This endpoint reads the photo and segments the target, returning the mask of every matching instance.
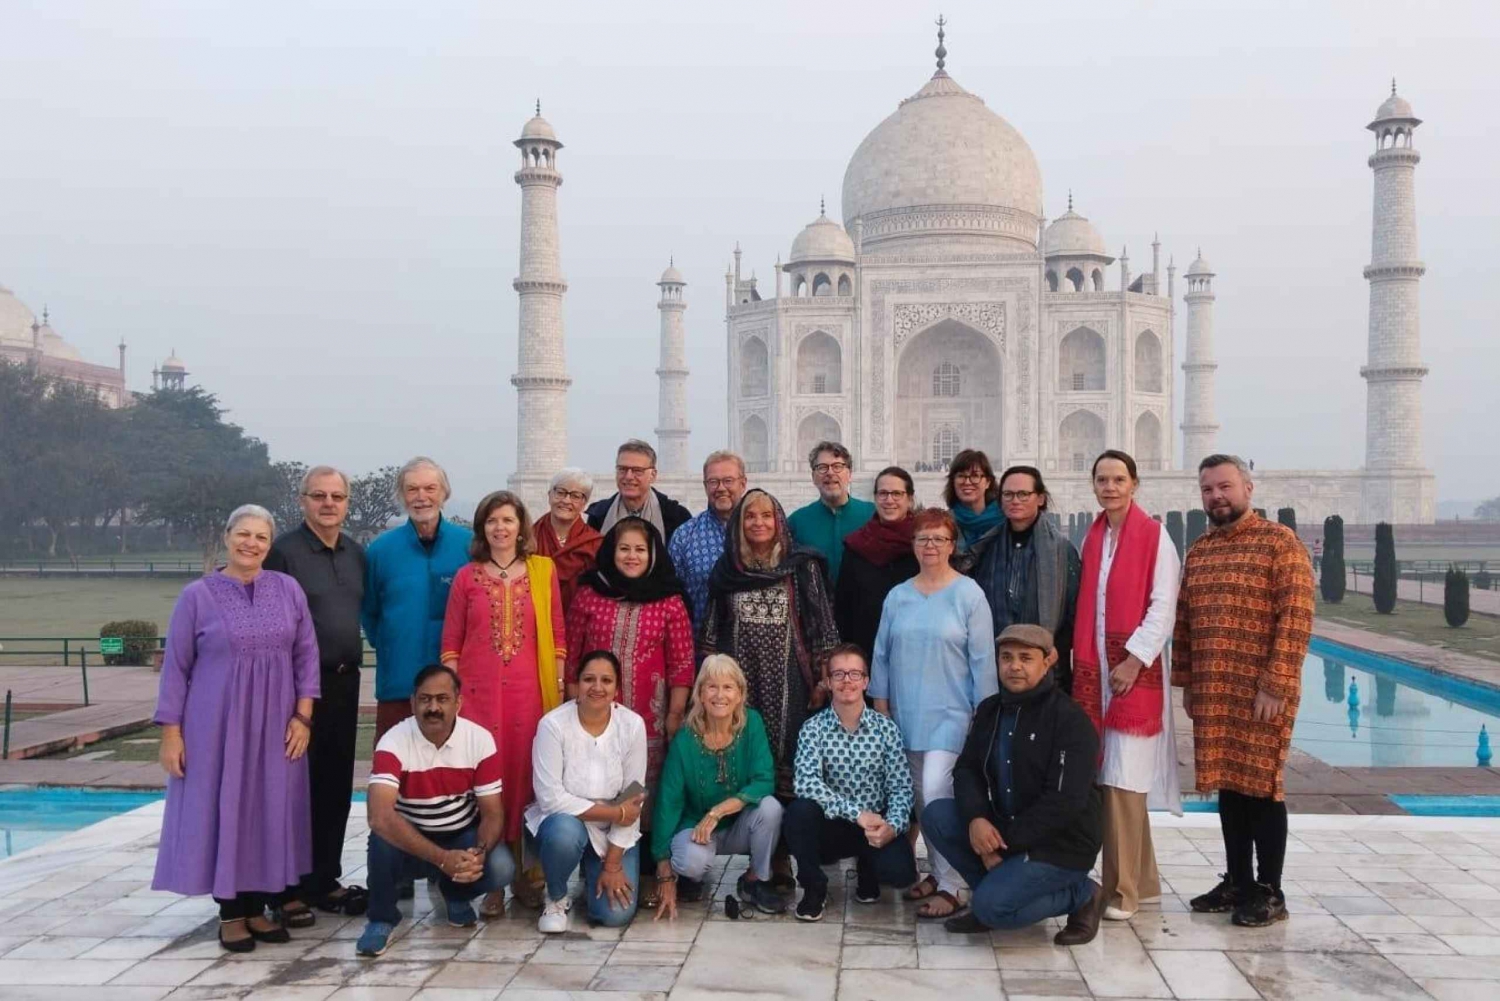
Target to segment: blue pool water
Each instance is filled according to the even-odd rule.
[[[162,799],[162,793],[76,788],[16,788],[0,788],[0,858],[6,858],[64,834]]]

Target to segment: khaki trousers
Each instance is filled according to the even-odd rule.
[[[1104,904],[1129,912],[1138,911],[1141,900],[1161,896],[1161,887],[1150,830],[1146,795],[1105,785],[1100,787],[1103,797],[1103,846],[1101,862]]]

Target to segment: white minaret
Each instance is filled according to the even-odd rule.
[[[1181,367],[1185,375],[1183,420],[1180,426],[1183,434],[1182,469],[1195,472],[1200,459],[1215,453],[1219,425],[1216,420],[1214,382],[1217,365],[1214,360],[1212,304],[1216,300],[1212,288],[1213,270],[1200,252],[1185,274],[1188,290],[1184,298],[1187,306],[1185,359]]]
[[[658,306],[660,314],[660,362],[656,371],[659,378],[659,415],[656,430],[658,438],[658,466],[661,473],[671,476],[688,474],[687,448],[690,430],[687,420],[686,381],[689,373],[686,365],[684,315],[687,305],[683,298],[684,277],[670,260],[660,279],[661,296]]]
[[[1420,124],[1407,101],[1396,95],[1394,79],[1391,93],[1367,128],[1375,134],[1378,146],[1367,162],[1374,172],[1373,199],[1372,262],[1362,272],[1369,283],[1368,362],[1360,371],[1367,382],[1367,428],[1365,465],[1367,470],[1414,470],[1422,468],[1420,387],[1428,369],[1420,361],[1419,281],[1426,268],[1419,259],[1414,196],[1414,170],[1421,158],[1411,143],[1415,127]],[[1392,511],[1373,510],[1367,514],[1381,520],[1410,520]]]
[[[520,274],[512,283],[519,296],[518,369],[510,380],[517,390],[517,436],[516,475],[547,475],[567,464],[567,392],[571,381],[566,372],[564,344],[563,298],[568,286],[561,275],[557,215],[557,189],[563,181],[556,164],[556,154],[562,147],[549,123],[541,117],[539,100],[536,116],[528,121],[515,145],[521,150],[521,167],[513,177],[522,190]]]

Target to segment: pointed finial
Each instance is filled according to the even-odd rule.
[[[1068,211],[1071,212],[1073,211],[1073,194],[1070,187],[1068,194]]]
[[[1153,233],[1153,245],[1159,245],[1159,231]]]
[[[536,116],[540,117],[541,113],[540,102],[539,96],[536,100]]]
[[[1397,92],[1396,85],[1396,79],[1393,75],[1391,87],[1391,95],[1395,97]]]
[[[43,325],[48,325],[50,321],[49,320],[49,306],[44,304],[43,317]]]
[[[944,16],[940,14],[939,18],[935,22],[938,28],[938,45],[935,51],[937,59],[937,70],[940,72],[944,71],[945,63],[945,59],[947,51],[944,45],[945,34],[943,29],[947,22]]]
[[[820,195],[820,216],[826,215],[826,203],[825,196]]]
[[[669,255],[669,267],[675,266],[675,255]]]

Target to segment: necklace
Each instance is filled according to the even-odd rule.
[[[508,579],[508,570],[520,560],[519,555],[513,558],[502,567],[492,556],[490,559],[491,564],[495,566],[499,573],[500,578],[504,580]]]

